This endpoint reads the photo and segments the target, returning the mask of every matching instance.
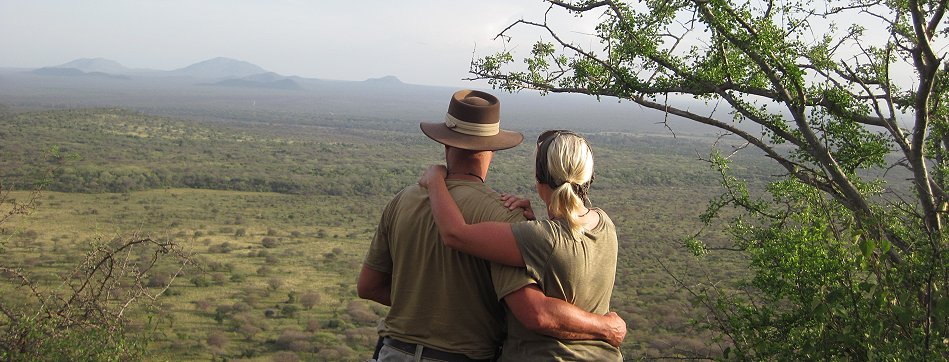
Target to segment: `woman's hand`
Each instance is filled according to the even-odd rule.
[[[428,186],[434,182],[443,182],[446,176],[448,171],[446,166],[442,165],[431,165],[423,174],[419,179],[418,183],[421,187],[428,188]]]
[[[507,207],[511,210],[518,208],[524,209],[523,214],[528,220],[537,220],[531,206],[530,200],[525,198],[521,198],[513,194],[501,193],[501,199],[504,203],[505,207]]]

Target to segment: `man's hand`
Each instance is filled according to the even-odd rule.
[[[608,343],[616,347],[619,347],[625,338],[627,331],[627,324],[616,312],[608,312],[605,316],[608,320],[608,336],[606,340]]]
[[[419,186],[426,188],[434,182],[444,182],[448,172],[447,167],[443,165],[431,165],[423,174],[420,178],[418,182]]]
[[[626,322],[614,312],[610,312],[604,315],[590,313],[570,303],[560,299],[548,297],[542,292],[536,284],[531,284],[504,296],[503,300],[519,322],[527,329],[537,333],[565,340],[602,340],[618,348],[627,335]]]
[[[504,203],[505,207],[507,207],[511,210],[518,208],[523,208],[523,215],[529,220],[537,220],[531,206],[530,200],[525,198],[521,198],[513,194],[501,193],[501,199]]]

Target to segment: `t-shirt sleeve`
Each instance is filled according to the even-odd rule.
[[[528,276],[535,280],[538,284],[543,285],[543,276],[554,247],[551,229],[551,222],[548,220],[536,220],[512,224],[512,230],[524,260]]]
[[[364,265],[369,268],[378,271],[392,274],[393,264],[392,257],[390,252],[389,243],[389,225],[392,215],[392,210],[397,201],[394,198],[386,207],[383,213],[374,236],[371,242],[368,252],[364,261]]]
[[[537,283],[533,279],[529,277],[525,268],[508,266],[495,263],[491,263],[491,276],[495,291],[499,301],[507,295],[528,285]],[[500,207],[500,195],[492,191],[493,192],[487,193],[485,197],[492,199],[493,204],[482,200],[486,205],[490,205],[490,214],[484,220],[498,221],[508,223],[516,223],[526,221],[521,209],[510,210],[505,207]]]
[[[499,301],[503,299],[507,295],[528,285],[536,283],[528,274],[525,268],[508,266],[495,263],[491,263],[491,272],[494,289]]]

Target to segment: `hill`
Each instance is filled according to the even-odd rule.
[[[365,83],[381,85],[404,85],[404,83],[398,78],[394,76],[386,76],[382,77],[376,78],[371,78],[364,81]]]
[[[291,90],[300,90],[304,88],[291,77],[285,77],[275,73],[269,72],[249,76],[238,79],[227,79],[216,82],[210,85],[220,86],[235,87],[264,88]]]
[[[115,61],[102,58],[80,58],[57,66],[54,68],[70,68],[79,70],[86,73],[91,73],[96,72],[110,74],[126,74],[132,71],[128,68]]]
[[[266,70],[258,66],[248,62],[222,57],[219,57],[193,64],[189,66],[168,72],[166,75],[179,76],[184,76],[200,78],[237,78],[250,76],[267,72]]]

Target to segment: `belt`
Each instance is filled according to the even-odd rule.
[[[425,358],[440,360],[448,362],[485,362],[490,361],[489,359],[479,360],[472,359],[463,354],[448,352],[424,346],[402,341],[388,337],[383,337],[383,344],[384,344],[410,354],[414,354],[418,348],[422,348],[422,357]]]

